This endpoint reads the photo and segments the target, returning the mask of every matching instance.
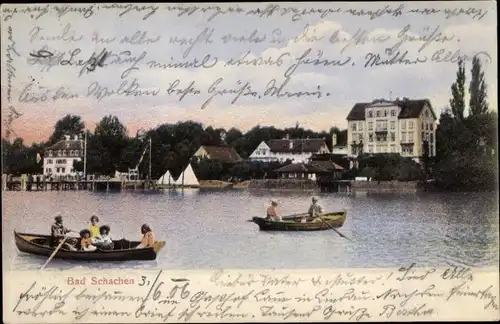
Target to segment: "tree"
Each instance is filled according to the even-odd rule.
[[[64,135],[77,135],[82,133],[85,127],[85,125],[80,116],[68,114],[56,122],[54,129],[54,131],[49,140],[49,145],[55,144],[62,139]]]
[[[487,88],[480,60],[478,57],[474,57],[472,63],[471,75],[471,79],[469,87],[470,98],[469,105],[469,115],[472,116],[484,115],[488,111],[487,94]]]
[[[98,173],[112,176],[120,167],[124,150],[129,144],[129,139],[127,135],[127,130],[125,127],[116,116],[109,115],[103,118],[96,127],[93,136],[88,138],[87,153],[88,158],[87,163],[87,168],[89,173]]]
[[[465,102],[465,64],[463,60],[458,61],[458,70],[456,76],[456,81],[452,84],[451,89],[452,93],[452,97],[450,100],[450,104],[452,112],[455,118],[459,120],[463,120],[464,116]]]
[[[243,136],[242,132],[236,128],[233,127],[228,130],[225,137],[225,142],[229,145],[231,145],[237,140]]]

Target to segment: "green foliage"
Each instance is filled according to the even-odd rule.
[[[64,135],[72,135],[70,136],[78,135],[82,133],[85,127],[85,125],[80,116],[68,114],[61,119],[57,121],[54,127],[54,131],[50,138],[49,137],[48,146],[49,146],[54,144],[62,139],[63,139]]]
[[[456,81],[452,84],[451,88],[452,94],[452,98],[450,99],[450,103],[451,109],[453,114],[456,119],[461,120],[464,118],[465,100],[465,64],[463,60],[458,61],[458,70],[456,76]]]
[[[435,180],[435,186],[440,189],[457,191],[461,190],[472,191],[495,190],[498,186],[498,168],[497,164],[498,134],[498,117],[496,112],[488,111],[488,105],[486,101],[486,85],[484,81],[484,74],[481,70],[481,65],[478,59],[473,59],[472,76],[469,91],[471,95],[470,101],[469,114],[466,118],[452,118],[449,112],[442,113],[436,133],[436,160],[430,163],[432,176]],[[459,75],[463,74],[463,68],[459,65]],[[456,94],[452,88],[452,95],[455,99]]]
[[[469,116],[477,116],[486,114],[488,110],[487,95],[487,86],[485,80],[484,73],[482,70],[481,63],[478,57],[474,57],[472,63],[471,75],[471,79],[469,87],[470,98],[469,105]]]
[[[2,139],[2,166],[3,172],[18,176],[22,174],[41,174],[42,172],[43,164],[41,160],[38,164],[36,160],[37,153],[42,153],[40,145],[35,143],[30,147],[24,146],[22,138],[16,138],[12,143],[5,139]]]

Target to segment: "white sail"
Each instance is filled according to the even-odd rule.
[[[181,175],[177,181],[178,182],[182,185],[187,186],[199,186],[199,182],[191,166],[191,164],[188,164],[188,165]]]
[[[172,181],[172,179],[169,171],[167,170],[165,174],[163,175],[157,180],[157,184],[162,184],[160,185],[166,184],[170,184]]]

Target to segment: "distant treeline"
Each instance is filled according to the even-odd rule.
[[[174,124],[163,124],[150,130],[137,132],[134,136],[130,136],[126,128],[117,117],[109,115],[103,118],[96,126],[93,132],[87,131],[87,173],[113,176],[115,171],[127,172],[129,168],[134,168],[139,161],[144,151],[146,152],[139,168],[140,174],[145,178],[149,173],[149,153],[148,144],[151,137],[151,174],[153,179],[159,178],[168,168],[174,177],[178,176],[190,161],[194,154],[201,145],[212,145],[233,147],[245,160],[262,141],[284,138],[287,134],[291,138],[324,138],[331,149],[333,133],[337,134],[337,143],[346,145],[347,139],[347,130],[341,130],[334,126],[328,131],[318,132],[301,127],[298,123],[294,127],[279,129],[272,126],[256,126],[244,133],[234,127],[227,130],[223,128],[204,127],[201,123],[190,121],[181,122]],[[32,144],[30,147],[24,146],[22,138],[17,138],[12,142],[2,139],[3,172],[14,174],[42,174],[42,164],[36,162],[36,154],[40,153],[42,157],[45,149],[64,138],[64,135],[84,135],[85,125],[81,117],[77,115],[68,115],[56,122],[53,133],[46,142]],[[246,162],[235,166],[219,165],[224,169],[240,170],[239,175],[232,174],[246,179],[246,175],[258,177],[267,173],[270,177],[273,165],[264,166],[256,162],[250,165]],[[217,170],[218,166],[210,167],[212,171],[202,169],[194,171],[205,177],[209,177],[210,171],[214,178],[230,176],[231,172],[222,174]],[[75,164],[76,169],[82,171],[84,162]]]

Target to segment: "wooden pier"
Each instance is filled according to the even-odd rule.
[[[98,180],[84,181],[70,180],[50,181],[30,182],[19,180],[12,181],[7,181],[4,185],[4,189],[8,191],[77,191],[81,190],[96,191],[120,191],[123,189],[150,189],[152,186],[146,181],[134,181],[126,182],[119,180]]]

